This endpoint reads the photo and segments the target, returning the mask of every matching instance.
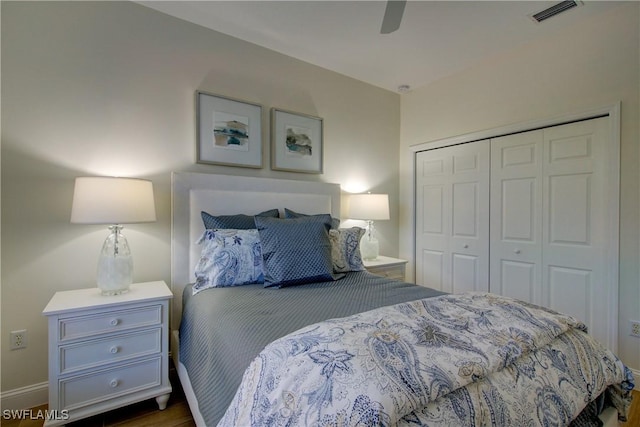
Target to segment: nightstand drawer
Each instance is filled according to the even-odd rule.
[[[154,305],[134,309],[117,311],[111,311],[96,315],[90,315],[59,319],[59,340],[62,341],[85,337],[90,337],[94,335],[119,331],[145,326],[158,325],[162,323],[162,305]]]
[[[103,339],[86,341],[76,344],[65,345],[60,347],[60,373],[64,374],[93,366],[100,366],[104,364],[157,353],[161,352],[162,328],[153,329],[114,336]]]
[[[161,357],[152,359],[86,375],[60,380],[60,407],[71,410],[84,406],[103,401],[133,392],[137,392],[161,385],[162,381]]]

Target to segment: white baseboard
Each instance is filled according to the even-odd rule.
[[[4,392],[0,394],[0,407],[3,409],[17,410],[22,409],[28,409],[48,403],[48,381]]]

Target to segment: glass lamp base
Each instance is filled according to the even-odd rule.
[[[374,260],[378,258],[379,252],[379,243],[377,238],[365,235],[360,242],[360,246],[361,256],[363,260]]]
[[[133,264],[131,256],[101,256],[99,260],[98,267],[97,283],[102,295],[109,296],[127,292],[132,282],[132,276]]]
[[[130,286],[133,281],[133,262],[127,239],[120,233],[122,226],[110,226],[111,233],[104,242],[98,261],[97,278],[97,283],[102,295],[108,296],[120,294],[128,291]]]

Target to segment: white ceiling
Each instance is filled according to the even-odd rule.
[[[583,20],[598,19],[599,15],[617,4],[612,1],[584,1],[582,5],[541,23],[534,22],[529,16],[560,1],[408,1],[399,31],[385,35],[380,34],[380,28],[386,5],[385,1],[264,1],[140,1],[139,3],[165,13],[215,30],[389,90],[396,91],[399,85],[408,85],[414,89],[511,50],[523,47],[541,37],[548,37]]]

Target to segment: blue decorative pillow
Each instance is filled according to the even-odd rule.
[[[285,213],[285,218],[290,219],[294,218],[309,217],[314,217],[326,215],[326,214],[309,215],[300,213],[298,213],[287,208],[284,209]],[[338,229],[340,224],[340,219],[336,218],[331,218],[331,229]]]
[[[334,280],[331,253],[331,245],[328,234],[331,223],[331,218],[329,214],[291,219],[280,219],[264,217],[256,217],[255,221],[261,241],[265,282],[265,287],[285,287],[307,283],[329,281]]]
[[[332,255],[333,269],[335,273],[344,273],[352,271],[364,271],[365,269],[361,256],[359,245],[360,245],[360,239],[365,232],[364,228],[356,227],[348,229],[329,230],[329,236],[332,247]]]
[[[224,229],[226,230],[206,230],[198,242],[203,245],[200,259],[195,268],[196,281],[193,287],[193,295],[205,289],[216,287],[236,286],[255,283],[264,283],[261,245],[257,229],[245,230]]]
[[[254,216],[241,214],[233,215],[227,215],[215,216],[203,211],[202,210],[201,215],[206,229],[212,229],[210,230],[220,229],[255,229]],[[273,209],[271,210],[265,211],[258,214],[256,216],[272,217],[277,218],[279,217],[279,213],[278,209]]]

